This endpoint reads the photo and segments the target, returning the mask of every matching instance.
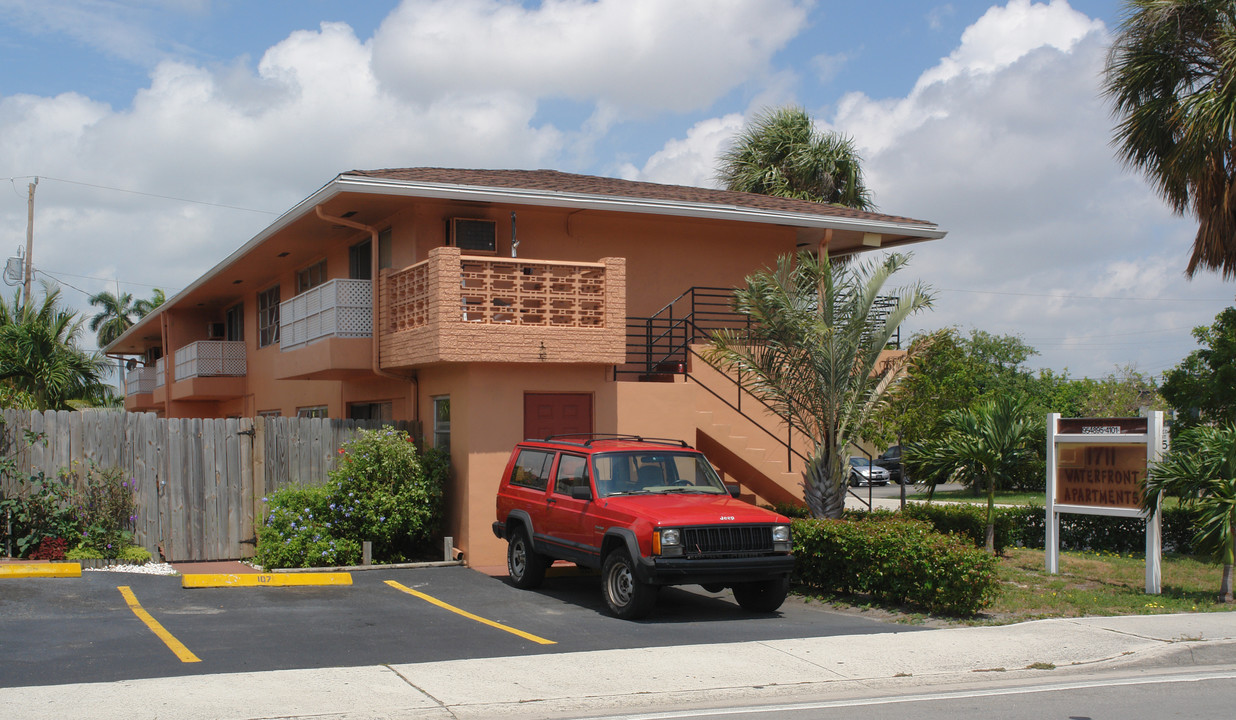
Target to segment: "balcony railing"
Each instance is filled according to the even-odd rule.
[[[178,349],[175,354],[175,377],[177,381],[201,377],[234,377],[247,375],[246,349],[244,341],[198,341]]]
[[[367,338],[372,336],[372,288],[370,280],[333,279],[280,304],[280,347],[282,351],[297,349],[324,337]]]
[[[155,367],[141,367],[128,372],[125,377],[126,395],[129,396],[152,393],[156,385],[156,375],[157,371]]]
[[[155,380],[154,387],[162,387],[166,384],[165,379],[166,379],[165,364],[166,358],[162,357],[156,360],[155,371]]]
[[[382,367],[396,369],[442,362],[567,363],[613,364],[621,362],[624,353],[625,261],[621,258],[602,258],[598,263],[468,256],[452,246],[432,249],[427,260],[399,270],[384,272],[381,278],[380,353]]]
[[[459,263],[459,320],[470,323],[539,326],[600,328],[605,326],[605,263],[563,263],[529,260],[498,260],[486,258],[462,257]],[[428,323],[431,298],[428,278],[430,261],[425,261],[391,274],[389,279],[391,291],[391,330],[396,332],[422,326]]]

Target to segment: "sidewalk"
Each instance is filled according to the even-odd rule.
[[[1082,672],[1126,668],[1236,665],[1236,613],[1200,614],[1045,620],[1006,626],[960,628],[854,636],[527,656],[404,665],[316,669],[136,680],[110,683],[0,689],[0,703],[7,717],[35,720],[71,717],[114,718],[216,718],[362,717],[435,718],[549,717],[607,713],[627,715],[686,706],[699,708],[731,700],[786,703],[821,697],[870,697],[919,688],[998,678],[1010,681],[1056,673],[1062,682]]]

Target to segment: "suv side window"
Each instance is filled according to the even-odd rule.
[[[542,450],[524,449],[518,455],[510,480],[510,484],[543,491],[547,488],[550,472],[555,452]]]
[[[570,495],[572,488],[578,486],[589,487],[589,481],[587,465],[587,459],[582,456],[562,454],[559,459],[554,488],[555,494]]]

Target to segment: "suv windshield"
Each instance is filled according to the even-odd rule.
[[[597,454],[593,456],[596,486],[600,497],[622,495],[677,492],[682,493],[727,494],[724,485],[706,458],[699,453],[654,451]]]

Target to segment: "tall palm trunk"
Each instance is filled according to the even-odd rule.
[[[804,498],[814,517],[821,518],[838,519],[842,517],[845,499],[844,478],[840,477],[830,457],[818,451],[813,453],[805,471]]]
[[[994,493],[995,479],[989,474],[987,478],[987,499],[986,522],[986,550],[990,553],[994,555],[995,551],[994,544]]]

